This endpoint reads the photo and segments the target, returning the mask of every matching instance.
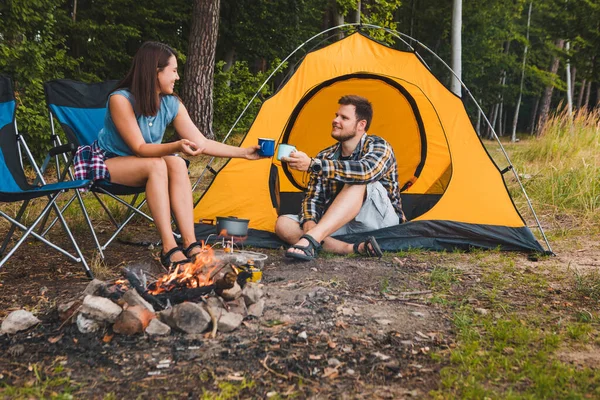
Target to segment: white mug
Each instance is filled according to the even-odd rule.
[[[277,160],[281,160],[283,157],[287,157],[292,153],[296,151],[296,150],[295,146],[286,144],[279,144],[277,154]]]

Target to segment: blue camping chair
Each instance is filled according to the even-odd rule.
[[[8,76],[0,76],[0,203],[24,202],[14,218],[0,210],[0,215],[10,222],[11,226],[0,248],[0,268],[4,265],[30,235],[77,262],[81,262],[88,276],[93,279],[93,275],[86,262],[73,236],[56,203],[59,194],[68,190],[90,187],[91,181],[83,180],[45,184],[43,176],[36,164],[32,155],[23,137],[19,135],[15,118],[16,110],[16,104],[11,80]],[[39,234],[33,231],[53,209],[57,214],[57,218],[63,227],[75,250],[76,256],[71,254],[46,238],[44,234]],[[37,198],[48,198],[47,203],[40,214],[29,227],[25,226],[21,220],[31,200]],[[36,183],[40,181],[41,185],[29,184],[24,174],[21,149],[25,150],[31,163],[37,174]],[[5,256],[4,254],[17,228],[25,232]]]
[[[57,149],[69,146],[74,149],[81,145],[88,145],[94,142],[104,123],[104,119],[107,109],[107,100],[108,96],[116,86],[118,81],[109,81],[98,83],[87,83],[64,79],[44,82],[44,90],[49,111],[52,130],[52,139]],[[74,196],[70,201],[77,199],[83,211],[101,257],[105,258],[103,252],[135,215],[140,215],[153,223],[153,218],[140,210],[145,203],[146,199],[139,199],[140,194],[145,193],[145,187],[133,187],[111,183],[104,180],[100,180],[93,183],[91,191],[115,227],[115,231],[105,244],[101,245],[99,241],[79,193]],[[117,221],[99,194],[107,195],[127,208],[128,212],[121,221]],[[56,157],[54,159],[57,165],[57,171],[61,180],[68,175],[72,178],[72,172],[70,168],[72,163],[72,157]],[[54,121],[53,117],[58,120],[66,136],[68,143],[64,145],[55,131]],[[132,200],[128,202],[120,197],[133,195]],[[47,159],[44,164],[44,169],[48,163]]]

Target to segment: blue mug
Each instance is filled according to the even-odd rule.
[[[263,157],[272,157],[274,154],[275,145],[275,141],[274,139],[264,138],[259,138],[258,141],[259,146],[260,144],[260,149],[258,152],[259,155]]]

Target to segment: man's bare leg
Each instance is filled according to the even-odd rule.
[[[301,230],[298,223],[284,217],[279,219],[276,226],[276,232],[284,241],[301,246],[306,246],[310,243],[305,239],[300,239],[300,236],[305,233],[311,236],[318,242],[324,241],[323,245],[325,250],[338,254],[350,254],[353,250],[353,245],[340,241],[329,236],[351,220],[355,218],[362,206],[366,191],[366,185],[345,185],[317,225],[311,221],[306,222]],[[287,251],[292,252],[302,253],[302,250],[292,248]],[[286,219],[290,221],[282,221]]]

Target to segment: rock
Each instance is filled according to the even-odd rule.
[[[482,315],[488,315],[490,311],[484,308],[475,308],[474,311],[479,314]]]
[[[410,311],[410,314],[416,317],[420,317],[421,318],[425,317],[425,314],[421,312],[416,311],[412,311],[411,313]]]
[[[354,375],[355,373],[356,372],[352,369],[347,369],[346,372],[348,375]]]
[[[382,361],[386,361],[390,359],[391,357],[382,353],[378,352],[374,352],[373,355]]]
[[[159,313],[159,318],[168,325],[184,332],[194,334],[204,332],[208,327],[211,321],[211,316],[203,307],[197,304],[189,302],[183,302],[185,303],[178,304],[172,308]]]
[[[302,332],[298,334],[298,338],[303,340],[307,340],[308,336],[306,331],[302,331]]]
[[[132,335],[143,332],[149,324],[151,320],[156,318],[156,315],[145,307],[140,305],[138,305],[129,307],[120,314],[113,325],[113,331],[116,333],[128,335]]]
[[[98,331],[102,327],[101,323],[93,319],[89,318],[81,313],[77,315],[76,322],[79,331],[84,334],[88,333],[92,333]]]
[[[91,295],[87,295],[84,299],[80,312],[91,318],[101,321],[105,321],[113,324],[122,311],[122,308],[107,298]]]
[[[39,323],[41,321],[30,312],[25,310],[17,310],[10,313],[4,320],[1,325],[0,329],[0,333],[13,334],[20,331],[25,330]]]
[[[223,290],[220,295],[224,300],[229,301],[235,300],[241,296],[242,294],[242,290],[240,286],[237,282],[234,282],[234,286],[232,288],[226,289]]]
[[[325,296],[327,293],[327,289],[323,287],[317,287],[312,290],[312,291],[308,293],[308,297],[312,299],[315,298],[317,298]]]
[[[152,319],[146,328],[145,331],[148,335],[153,336],[162,336],[169,335],[171,331],[171,327],[170,327],[166,324],[155,318],[156,319]]]
[[[82,303],[80,300],[75,300],[70,302],[57,305],[57,310],[60,320],[63,322],[72,317],[75,312],[77,312]]]
[[[379,324],[384,326],[391,325],[392,321],[387,319],[378,319],[375,321]]]
[[[123,296],[124,301],[131,306],[138,306],[136,305],[142,306],[154,313],[155,311],[154,307],[144,299],[139,294],[136,289],[129,289]]]
[[[244,317],[239,314],[226,311],[223,311],[218,321],[218,331],[225,332],[230,332],[236,329],[242,322]]]
[[[253,304],[248,307],[248,315],[253,316],[257,318],[260,318],[263,314],[265,302],[263,298],[256,303]]]
[[[244,299],[247,306],[249,306],[257,302],[263,297],[264,293],[263,289],[263,285],[253,282],[247,282],[242,291],[242,295]]]
[[[93,279],[87,286],[83,292],[82,297],[84,297],[88,295],[92,295],[94,296],[99,295],[102,289],[106,286],[106,282],[97,279]]]
[[[248,316],[248,310],[245,301],[242,297],[240,297],[236,299],[236,300],[228,302],[227,305],[229,309],[229,312],[236,313],[241,315],[244,317]]]
[[[336,358],[332,358],[328,359],[327,363],[329,367],[335,367],[341,364],[341,362]]]

